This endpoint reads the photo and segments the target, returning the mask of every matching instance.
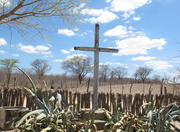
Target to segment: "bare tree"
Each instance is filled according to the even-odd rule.
[[[6,24],[19,32],[19,29],[22,29],[28,31],[28,29],[29,27],[34,29],[38,31],[43,23],[48,21],[50,19],[46,19],[46,20],[43,18],[50,17],[55,17],[66,18],[70,17],[70,19],[75,18],[76,15],[77,17],[77,14],[75,14],[74,10],[79,4],[81,0],[0,0],[0,25],[2,24]],[[41,21],[44,20],[46,21]],[[26,27],[21,27],[24,26]]]
[[[116,69],[112,68],[110,70],[110,93],[112,93],[112,85],[115,75],[115,70]]]
[[[117,79],[122,80],[122,78],[123,78],[127,75],[128,71],[127,73],[127,68],[123,67],[117,67],[114,72],[115,72],[115,75],[119,78]]]
[[[39,80],[43,80],[42,79],[47,72],[50,71],[51,67],[50,66],[46,60],[38,59],[35,60],[31,63],[32,69],[36,74]]]
[[[31,87],[31,85],[29,81],[24,73],[21,72],[23,71],[18,70],[14,73],[14,77],[15,77],[17,82],[16,83],[17,86],[24,87]],[[31,78],[35,78],[33,76],[35,75],[32,75],[32,70],[31,69],[21,68],[21,69],[27,73]]]
[[[153,83],[160,83],[161,81],[161,76],[156,74],[154,75],[153,75],[152,79]]]
[[[177,78],[180,78],[180,67],[179,67],[177,68],[176,69],[176,73],[177,75],[176,74]]]
[[[5,72],[6,78],[6,87],[8,88],[10,83],[12,72],[14,67],[18,62],[18,60],[14,59],[3,59],[1,60],[0,61],[1,69]]]
[[[147,67],[139,67],[136,71],[134,75],[136,75],[134,76],[142,80],[143,86],[143,94],[144,92],[144,84],[147,78],[150,74],[152,71],[152,69]]]
[[[127,68],[123,67],[117,67],[114,72],[116,73],[114,74],[118,77],[118,81],[119,79],[121,86],[122,84],[122,95],[124,91],[124,83],[123,78],[127,75],[128,71],[127,73]]]
[[[104,81],[106,81],[108,77],[111,73],[109,72],[111,71],[108,65],[103,64],[99,66],[99,77]]]
[[[62,68],[68,72],[69,72],[75,75],[76,76],[77,76],[79,82],[81,85],[81,83],[83,79],[91,70],[91,65],[90,67],[91,61],[90,57],[83,55],[75,55],[71,57],[64,61],[63,60],[62,67]]]

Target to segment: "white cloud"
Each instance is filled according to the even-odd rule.
[[[47,46],[52,48],[54,46],[51,44],[47,44]]]
[[[48,53],[48,55],[52,53],[49,51],[49,47],[41,45],[36,46],[28,45],[19,44],[18,46],[21,51],[31,54],[35,53],[47,55]]]
[[[79,31],[81,30],[77,27],[76,27],[72,30],[75,31]]]
[[[76,35],[74,31],[67,29],[58,29],[58,34],[64,35],[67,36],[75,36]]]
[[[152,68],[155,70],[162,71],[160,70],[165,70],[169,68],[172,68],[174,66],[169,63],[170,62],[158,60],[154,60],[152,61],[148,61],[144,63],[144,65]]]
[[[7,53],[3,50],[0,50],[0,54],[2,54]]]
[[[119,25],[114,28],[109,30],[104,33],[104,36],[111,37],[111,36],[116,37],[125,37],[129,35],[131,32],[132,34],[132,31],[128,31],[128,28],[121,25]]]
[[[0,6],[10,6],[11,4],[9,0],[0,0]]]
[[[119,12],[119,11],[124,12],[126,12],[134,10],[143,6],[147,4],[151,3],[151,0],[106,0],[106,2],[111,4],[111,7],[110,7],[112,11]]]
[[[47,51],[45,52],[41,52],[41,54],[46,55],[51,55],[53,53],[51,51]]]
[[[81,14],[86,15],[92,16],[90,18],[86,18],[85,21],[87,21],[91,23],[108,23],[116,19],[118,19],[118,16],[112,12],[109,11],[105,9],[91,9],[85,8],[87,9],[83,9],[81,12]]]
[[[64,59],[56,59],[52,61],[55,62],[61,63],[65,61],[66,60],[71,59],[77,56],[77,57],[88,58],[90,57],[84,54],[74,54],[69,56],[68,56]]]
[[[66,60],[69,59],[76,57],[88,58],[90,57],[84,54],[74,54],[69,56],[68,57],[67,55]]]
[[[4,38],[0,38],[0,46],[7,45],[7,43],[5,39]]]
[[[12,56],[17,57],[21,56],[18,54],[12,54]]]
[[[37,50],[35,49],[36,48],[31,45],[25,45],[27,46],[23,45],[20,44],[18,45],[20,50],[27,53],[37,53]]]
[[[55,62],[61,63],[65,60],[61,59],[56,59],[52,61]]]
[[[44,58],[52,58],[54,56],[52,55],[45,55]]]
[[[64,54],[69,54],[71,52],[67,50],[61,50],[60,52]]]
[[[41,45],[37,45],[39,46],[36,46],[33,48],[37,51],[45,51],[49,50],[49,47]]]
[[[81,3],[79,6],[74,8],[73,11],[74,14],[78,14],[81,9],[85,7],[86,4],[85,3]]]
[[[148,56],[138,56],[140,57],[135,57],[131,59],[134,61],[146,61],[156,59],[156,57]]]
[[[120,66],[126,68],[127,68],[129,67],[125,64],[124,64],[117,62],[104,62],[99,64],[100,65],[107,65],[112,67],[116,67]]]
[[[109,40],[107,39],[103,39],[103,42],[107,42]]]
[[[179,55],[178,57],[170,58],[169,61],[170,62],[174,64],[178,64],[179,66],[180,59]]]
[[[169,76],[173,81],[174,76],[176,79],[176,83],[177,81],[180,82],[180,72],[179,71],[175,71],[173,72],[166,73],[169,74],[166,76]]]
[[[123,12],[125,13],[121,16],[124,17],[126,19],[135,14],[135,11],[129,11],[127,12]]]
[[[110,29],[104,33],[104,36],[111,37],[116,37],[120,38],[129,37],[139,36],[143,36],[146,34],[144,32],[138,31],[140,32],[135,31],[135,30],[132,26],[126,27],[122,25],[117,25],[117,26],[111,29]]]
[[[79,35],[80,36],[84,37],[84,36],[88,35],[88,32],[84,32]]]
[[[117,48],[119,49],[119,52],[113,55],[131,55],[144,54],[148,54],[148,50],[152,49],[153,48],[160,50],[164,48],[162,47],[166,44],[166,40],[164,38],[156,39],[151,39],[146,36],[136,36],[138,37],[133,37],[122,40],[120,40],[116,41]]]
[[[64,54],[68,54],[72,52],[73,51],[75,50],[72,48],[68,50],[62,49],[64,50],[60,50],[60,52]]]
[[[88,31],[83,32],[79,34],[79,36],[83,37],[88,35],[93,32],[92,30],[88,30]]]
[[[137,21],[141,20],[141,17],[133,17],[134,22],[135,21]]]

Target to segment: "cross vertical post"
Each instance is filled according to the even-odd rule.
[[[93,109],[97,109],[98,107],[98,89],[99,81],[98,77],[99,67],[99,49],[98,51],[99,45],[99,26],[97,23],[95,26],[95,38],[94,49],[95,47],[94,56],[94,65],[93,80],[94,84],[93,85],[93,101],[94,99],[93,105]]]
[[[118,51],[118,49],[108,48],[99,48],[99,24],[96,24],[95,27],[95,38],[94,47],[74,47],[74,50],[87,51],[93,51],[94,53],[94,64],[93,79],[93,109],[96,109],[94,110],[98,109],[98,89],[99,81],[98,77],[99,73],[99,52],[106,52],[117,53]]]

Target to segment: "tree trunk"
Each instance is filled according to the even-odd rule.
[[[8,69],[7,78],[7,85],[6,83],[7,87],[8,89],[9,87],[11,77],[11,73]]]
[[[112,79],[110,79],[110,95],[112,92]]]
[[[80,75],[78,75],[78,80],[80,85],[82,82],[82,76]]]
[[[130,95],[132,92],[133,82],[132,84],[131,82],[130,89]]]
[[[143,83],[143,95],[145,93],[144,82]]]
[[[86,91],[88,94],[89,90],[90,82],[90,77],[88,80],[87,91]]]
[[[142,79],[143,87],[143,95],[145,92],[145,86],[144,88],[145,79]]]

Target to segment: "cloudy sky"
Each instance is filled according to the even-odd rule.
[[[100,62],[114,67],[119,66],[123,66],[128,68],[129,74],[132,74],[138,66],[148,66],[154,69],[153,74],[162,74],[167,73],[174,72],[179,65],[179,58],[177,57],[180,53],[178,51],[180,48],[180,19],[179,15],[180,11],[180,0],[97,0],[91,0],[87,3],[82,3],[74,11],[79,13],[82,19],[73,26],[63,21],[58,20],[52,23],[45,23],[44,26],[52,25],[55,29],[44,30],[45,39],[36,38],[32,31],[27,37],[21,35],[16,32],[10,32],[7,27],[0,26],[0,59],[9,58],[13,58],[21,60],[19,66],[26,68],[30,68],[30,63],[37,58],[49,60],[48,61],[52,68],[51,73],[56,74],[60,74],[64,72],[61,68],[61,62],[65,59],[77,54],[87,55],[92,57],[93,53],[89,52],[73,51],[74,46],[94,46],[94,28],[96,23],[100,23],[100,46],[104,48],[106,47],[110,47],[119,49],[119,52],[115,54],[109,53],[100,53]]]

